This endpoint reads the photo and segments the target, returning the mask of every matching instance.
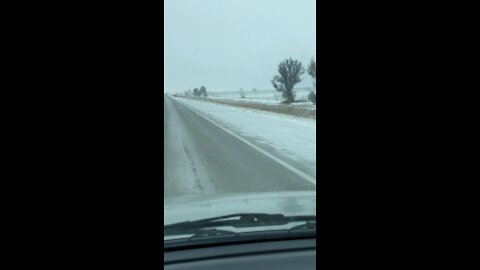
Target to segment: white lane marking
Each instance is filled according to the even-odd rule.
[[[195,110],[191,107],[182,102],[176,101],[177,102],[203,118],[236,138],[251,147],[273,160],[292,172],[296,174],[306,180],[312,183],[316,186],[316,179],[307,174],[291,165],[276,157],[258,147],[241,137],[208,118],[201,113]]]

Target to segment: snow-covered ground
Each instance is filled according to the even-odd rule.
[[[221,101],[222,100],[232,100],[239,101],[242,103],[257,103],[273,105],[279,105],[283,104],[278,100],[266,99],[261,99],[247,98],[243,99],[237,98],[221,97],[209,96],[208,99]],[[307,101],[303,102],[295,102],[289,105],[292,106],[309,108],[313,108],[314,106],[315,105],[311,102]]]
[[[208,96],[209,99],[218,100],[236,100],[244,102],[250,102],[268,104],[279,104],[280,102],[279,100],[269,99],[261,99],[247,98],[243,99],[235,97],[225,97],[213,96],[212,95]]]
[[[240,90],[238,91],[211,92],[209,94],[209,98],[228,99],[233,99],[237,100],[257,102],[261,103],[276,104],[280,103],[282,99],[280,93],[274,90],[243,90],[244,98],[241,98]],[[314,88],[300,88],[295,90],[297,100],[308,100],[308,95]],[[313,105],[311,102],[304,102],[307,103]]]
[[[227,106],[215,103],[182,98],[176,98],[177,101],[189,107],[256,145],[313,176],[316,177],[316,120],[279,114],[270,112],[254,110],[248,108]]]

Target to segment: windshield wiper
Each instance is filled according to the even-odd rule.
[[[216,228],[222,227],[245,228],[258,227],[273,226],[286,225],[295,222],[305,222],[310,225],[307,229],[312,229],[312,225],[316,224],[316,216],[285,216],[281,214],[268,214],[248,213],[246,214],[237,214],[221,216],[213,218],[178,223],[164,226],[164,236],[186,235],[190,234],[197,235],[201,235],[206,233],[215,232],[212,234],[217,234],[218,232],[222,232],[222,234],[229,234],[229,232],[224,230],[221,231]],[[297,226],[296,229],[300,229],[302,227]]]

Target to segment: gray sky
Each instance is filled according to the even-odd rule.
[[[316,7],[315,0],[164,0],[164,92],[182,91],[205,85],[208,91],[235,91],[241,88],[273,89],[270,81],[276,73],[278,62],[290,57],[301,61],[305,67],[312,57],[316,58]],[[306,73],[304,81],[296,87],[312,87],[312,81]]]

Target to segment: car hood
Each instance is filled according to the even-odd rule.
[[[280,192],[231,194],[178,197],[168,198],[164,199],[164,225],[187,221],[191,221],[227,215],[243,213],[257,213],[282,214],[287,216],[310,215],[316,215],[316,191],[295,191],[293,192]]]

